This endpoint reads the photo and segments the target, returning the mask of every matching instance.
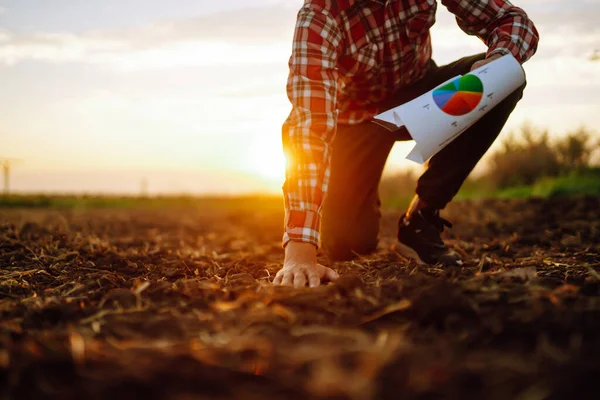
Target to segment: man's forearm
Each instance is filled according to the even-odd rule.
[[[533,23],[524,10],[505,1],[489,1],[485,2],[474,0],[469,1],[461,0],[442,0],[443,4],[456,16],[459,27],[468,34],[480,37],[488,46],[488,56],[511,53],[522,64],[536,52],[538,40],[538,33]]]
[[[292,110],[283,127],[282,135],[284,151],[287,159],[286,180],[283,188],[286,212],[283,242],[284,246],[290,241],[308,243],[315,247],[319,247],[320,209],[327,190],[333,138],[336,130],[336,106],[338,74],[337,63],[343,41],[343,36],[336,20],[329,11],[312,4],[306,3],[299,12],[293,42],[293,51],[290,60],[290,71],[287,87],[288,97],[292,105]]]

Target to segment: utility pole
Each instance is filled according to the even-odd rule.
[[[10,189],[10,175],[11,167],[15,164],[22,162],[23,161],[19,159],[9,158],[0,158],[0,163],[2,167],[4,179],[4,185],[3,194],[8,196]]]
[[[149,197],[148,196],[148,182],[147,178],[144,177],[141,182],[140,191],[140,197],[145,198]]]

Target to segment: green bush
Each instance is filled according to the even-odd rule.
[[[532,195],[547,197],[569,195],[579,195],[583,194],[600,195],[600,168],[590,168],[588,169],[574,170],[569,174],[564,176],[553,178],[544,178],[535,183]]]
[[[551,196],[592,194],[600,196],[600,168],[592,168],[595,153],[600,146],[600,141],[596,142],[595,136],[589,129],[582,127],[560,138],[552,139],[546,130],[541,130],[529,124],[524,124],[518,133],[512,133],[503,141],[499,150],[489,156],[489,166],[486,173],[476,178],[469,178],[462,187],[457,197],[462,198],[496,197],[521,198],[536,196],[546,197]],[[384,206],[399,209],[407,206],[413,196],[418,176],[412,171],[404,171],[389,175],[385,175],[380,183],[379,192]]]
[[[521,129],[519,135],[512,133],[503,141],[501,149],[490,156],[490,168],[484,179],[488,181],[497,189],[504,189],[514,187],[532,185],[541,179],[568,175],[573,171],[582,170],[588,167],[593,154],[597,147],[591,140],[593,135],[587,128],[583,127],[557,140],[551,140],[547,131],[540,130],[526,123]]]
[[[576,131],[569,134],[564,138],[556,143],[557,156],[562,168],[563,172],[568,172],[574,170],[580,170],[589,166],[591,157],[600,141],[596,144],[592,144],[592,133],[583,126]]]

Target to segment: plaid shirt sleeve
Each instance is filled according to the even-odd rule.
[[[489,49],[487,53],[488,57],[497,54],[511,54],[522,63],[529,59],[536,52],[539,36],[534,25],[523,10],[514,6],[507,0],[442,0],[442,2],[452,13],[456,15],[458,24],[463,31],[470,35],[475,35],[481,38],[487,45]]]
[[[332,144],[335,135],[337,119],[336,101],[338,74],[336,67],[343,37],[336,20],[325,10],[305,5],[299,12],[295,29],[292,54],[289,64],[290,70],[287,87],[288,96],[292,104],[292,111],[283,126],[282,133],[283,146],[287,161],[286,180],[283,187],[286,212],[283,242],[284,247],[289,241],[307,242],[319,247],[320,237],[321,208],[327,189],[330,171]]]

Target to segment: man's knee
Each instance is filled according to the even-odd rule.
[[[493,140],[497,137],[510,115],[514,110],[521,99],[522,99],[526,83],[522,85],[510,94],[488,113],[484,118],[480,124],[486,127],[482,132],[476,132],[479,134],[484,133],[482,134],[489,136]],[[495,126],[497,126],[497,129],[489,129]]]
[[[511,93],[494,108],[489,112],[507,116],[510,115],[517,105],[518,102],[522,99],[527,82],[525,81],[524,83]]]
[[[522,99],[525,88],[527,84],[526,80],[522,85],[509,95],[505,101],[511,104],[512,104],[513,108]]]
[[[375,251],[377,247],[379,239],[379,218],[374,216],[368,220],[350,227],[339,224],[334,226],[328,225],[324,225],[322,232],[322,245],[323,249],[331,261],[345,261],[357,258],[357,256],[369,254]]]
[[[375,251],[378,243],[378,236],[376,235],[373,237],[330,237],[327,240],[324,236],[323,243],[323,249],[328,257],[332,261],[346,261],[354,259],[361,255],[366,255]]]

